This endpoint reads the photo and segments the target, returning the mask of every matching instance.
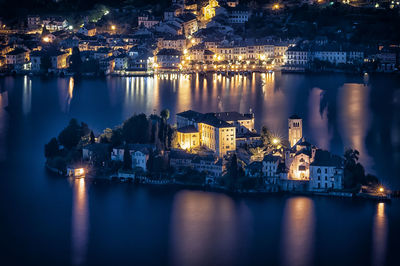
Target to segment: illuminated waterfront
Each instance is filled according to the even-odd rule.
[[[177,112],[193,109],[203,112],[231,110],[246,112],[251,108],[255,114],[257,130],[265,124],[277,135],[286,137],[287,117],[296,112],[304,118],[304,135],[318,145],[340,154],[344,147],[351,146],[361,151],[361,160],[368,170],[383,178],[386,185],[399,189],[399,139],[399,79],[391,76],[372,76],[367,81],[361,76],[329,75],[309,76],[301,75],[255,74],[251,76],[161,76],[157,78],[118,78],[75,80],[71,78],[45,79],[34,77],[9,77],[0,79],[0,156],[2,208],[4,217],[1,228],[3,249],[17,263],[27,259],[39,262],[43,259],[42,254],[50,254],[45,262],[56,264],[99,264],[168,264],[175,265],[236,264],[307,265],[311,264],[376,265],[393,264],[398,259],[397,240],[400,233],[400,204],[395,199],[391,204],[319,198],[271,196],[263,198],[237,198],[223,194],[195,191],[142,187],[126,184],[103,184],[85,180],[71,180],[50,176],[43,168],[43,145],[51,137],[61,130],[71,117],[87,122],[95,130],[115,126],[134,113],[144,112],[148,114],[167,108],[171,110],[171,119]]]

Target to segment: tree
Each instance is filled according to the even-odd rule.
[[[122,135],[124,140],[129,143],[149,143],[150,138],[149,131],[149,122],[145,114],[138,114],[140,115],[135,115],[131,117],[124,122],[122,126]]]
[[[45,157],[48,158],[52,158],[58,155],[59,153],[59,144],[56,138],[52,138],[49,143],[48,142],[45,146]]]
[[[124,150],[123,165],[123,169],[128,170],[132,169],[132,160],[130,152],[127,146],[125,146]]]
[[[71,119],[68,126],[63,130],[61,132],[58,137],[59,143],[65,147],[65,148],[70,149],[78,144],[82,136],[82,131],[76,119]]]
[[[92,144],[95,143],[95,136],[93,132],[94,131],[90,131],[90,138],[89,142]]]
[[[261,139],[264,146],[269,147],[271,145],[273,137],[270,131],[269,130],[266,126],[263,126],[261,130]]]
[[[167,121],[169,119],[170,115],[170,111],[167,109],[163,109],[160,114],[161,118],[165,121]]]

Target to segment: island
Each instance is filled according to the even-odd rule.
[[[366,173],[359,159],[359,151],[350,148],[346,149],[342,157],[311,144],[303,135],[302,117],[295,115],[288,118],[288,139],[284,139],[272,134],[264,125],[259,133],[255,130],[254,113],[224,112],[202,113],[191,110],[184,111],[176,114],[176,124],[169,124],[170,111],[165,109],[158,115],[135,114],[113,129],[107,128],[97,137],[87,124],[72,119],[56,138],[52,138],[45,146],[46,167],[53,172],[73,178],[103,178],[124,182],[160,185],[174,184],[218,190],[234,193],[275,193],[288,192],[343,197],[358,197],[385,200],[390,199],[390,191],[382,185],[376,176]]]

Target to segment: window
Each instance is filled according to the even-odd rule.
[[[328,169],[325,169],[325,173],[328,173]]]
[[[321,173],[321,169],[319,167],[317,170],[317,173]]]

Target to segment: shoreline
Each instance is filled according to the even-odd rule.
[[[79,78],[94,78],[117,77],[155,77],[159,75],[166,75],[170,74],[177,75],[201,75],[205,76],[210,74],[215,75],[213,74],[221,75],[229,77],[239,75],[250,76],[253,74],[270,74],[274,73],[289,74],[318,75],[319,74],[350,74],[354,75],[373,74],[378,74],[400,76],[400,72],[385,72],[375,71],[371,72],[361,71],[353,71],[331,70],[308,70],[304,71],[286,70],[281,70],[259,71],[173,71],[169,70],[161,71],[145,74],[124,74],[112,73],[108,74],[86,73],[80,75]],[[47,74],[43,73],[23,72],[3,72],[5,73],[0,73],[0,77],[21,76],[29,76],[49,78],[62,78],[75,77],[75,75],[71,73],[62,74],[58,73]]]
[[[311,197],[322,197],[359,200],[365,200],[383,202],[390,202],[392,198],[389,194],[385,196],[374,196],[364,193],[355,193],[343,191],[320,192],[306,191],[285,191],[281,190],[273,191],[260,191],[256,190],[238,191],[233,191],[227,188],[220,186],[203,185],[178,182],[174,180],[164,180],[164,182],[160,182],[156,179],[154,183],[144,182],[140,182],[141,178],[132,177],[130,178],[119,178],[115,175],[105,176],[93,176],[89,174],[83,177],[68,177],[60,171],[45,164],[45,167],[50,173],[59,177],[65,177],[75,179],[86,179],[96,181],[107,181],[119,184],[124,183],[142,186],[161,187],[168,189],[172,187],[178,188],[179,190],[188,189],[192,189],[202,191],[212,192],[238,196],[261,196],[263,197],[271,195],[299,195]]]

